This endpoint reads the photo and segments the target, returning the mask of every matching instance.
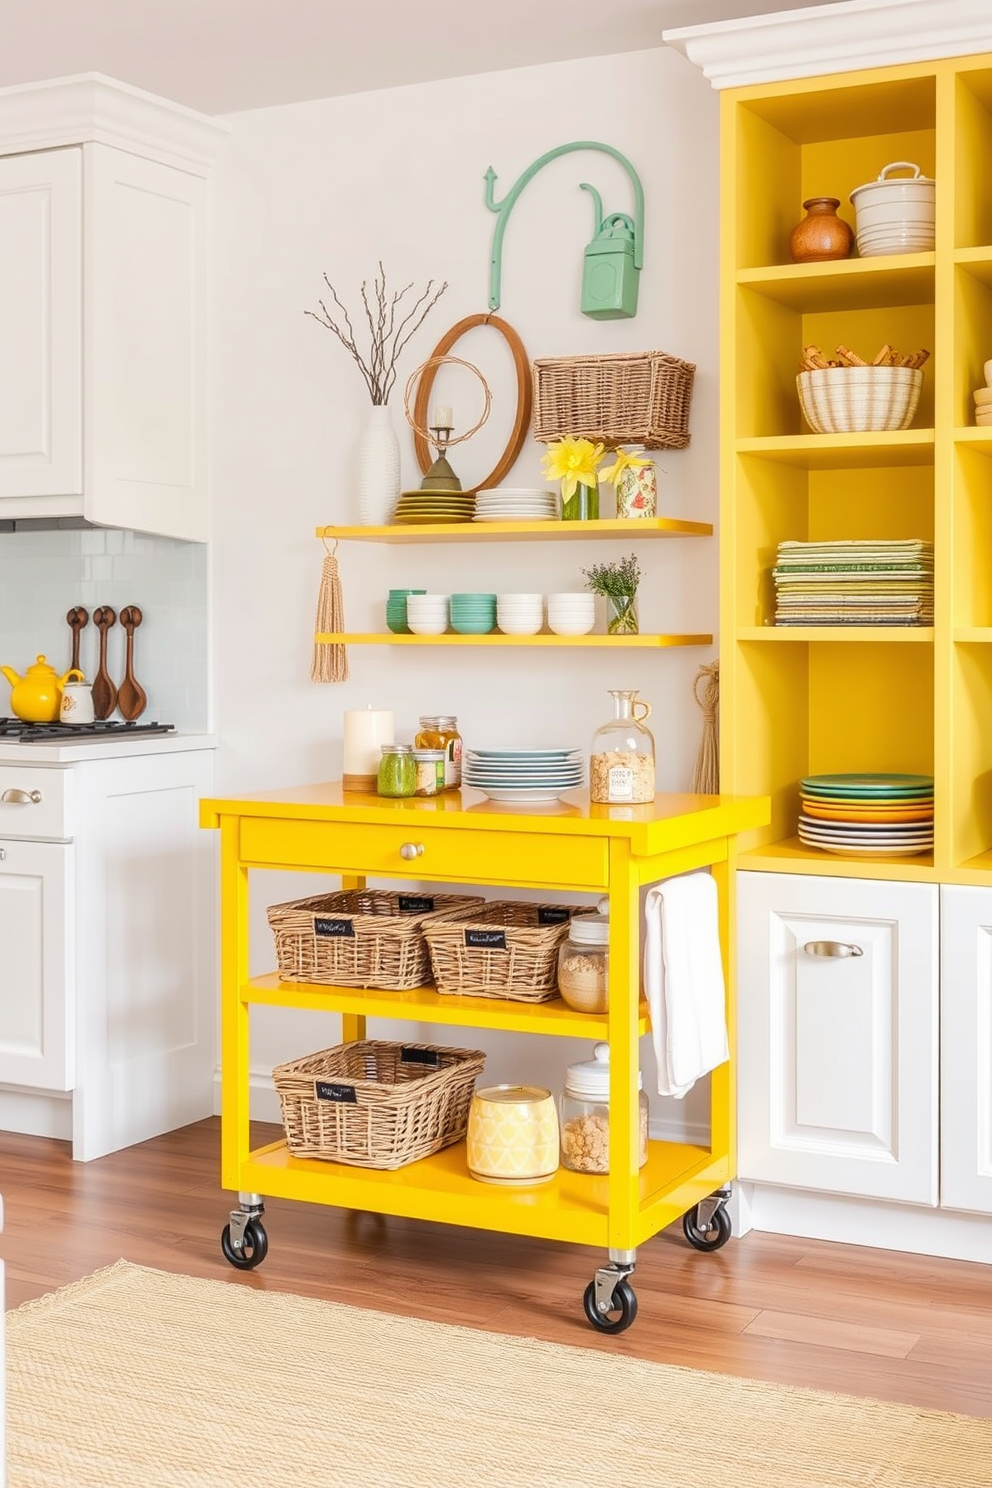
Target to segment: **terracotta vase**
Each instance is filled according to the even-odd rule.
[[[854,241],[854,232],[847,222],[837,216],[839,199],[827,197],[816,197],[803,202],[803,207],[807,214],[792,231],[789,242],[791,257],[796,262],[818,262],[846,258],[850,254]]]

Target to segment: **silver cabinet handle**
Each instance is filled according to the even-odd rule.
[[[424,854],[424,845],[416,843],[403,843],[400,848],[400,855],[403,859],[408,860],[416,859]]]
[[[34,790],[29,792],[18,788],[8,788],[0,796],[0,803],[19,804],[40,804],[43,799],[42,791]]]
[[[864,953],[862,948],[856,944],[851,944],[834,941],[813,941],[805,944],[802,948],[806,954],[815,956],[841,958],[862,956]]]

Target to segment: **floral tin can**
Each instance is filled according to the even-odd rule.
[[[657,514],[657,471],[652,460],[644,458],[639,448],[632,448],[628,452],[636,457],[637,463],[629,465],[619,473],[616,485],[617,518],[654,518]]]

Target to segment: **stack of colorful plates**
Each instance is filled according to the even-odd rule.
[[[525,750],[497,749],[466,751],[463,766],[463,783],[467,786],[479,790],[493,801],[532,804],[554,802],[561,793],[583,785],[586,758],[583,751],[572,749],[547,749]]]
[[[433,524],[466,522],[471,521],[475,510],[475,497],[472,493],[416,490],[403,492],[399,496],[392,521],[399,524]]]
[[[552,490],[524,488],[493,488],[477,492],[474,521],[504,521],[511,522],[549,520],[556,520],[558,516],[557,494]]]
[[[894,857],[928,852],[933,846],[933,777],[921,775],[872,773],[864,774],[832,774],[807,777],[800,781],[801,801],[798,834],[803,844],[843,855],[879,857]]]

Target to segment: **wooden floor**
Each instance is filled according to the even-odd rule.
[[[584,1320],[580,1297],[603,1254],[586,1248],[272,1200],[265,1208],[270,1253],[258,1271],[238,1273],[220,1255],[219,1235],[233,1200],[217,1186],[219,1125],[212,1119],[89,1164],[73,1164],[65,1143],[0,1133],[0,1187],[7,1215],[0,1248],[7,1264],[8,1305],[12,1307],[119,1259],[255,1288],[284,1291],[682,1365],[992,1417],[992,1267],[754,1233],[710,1255],[691,1250],[677,1226],[641,1248],[634,1280],[641,1310],[632,1329],[613,1338],[595,1333]],[[259,1127],[258,1141],[277,1132]]]

